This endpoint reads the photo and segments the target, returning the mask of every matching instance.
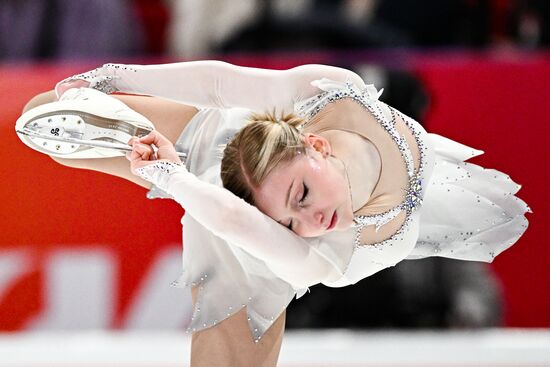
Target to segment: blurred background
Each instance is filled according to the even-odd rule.
[[[381,99],[422,123],[429,130],[486,152],[472,162],[503,171],[523,186],[518,195],[534,209],[526,235],[491,264],[455,261],[436,258],[404,262],[344,289],[314,286],[309,294],[291,304],[287,314],[287,329],[343,328],[358,330],[479,330],[487,328],[550,328],[550,249],[544,227],[550,216],[545,184],[550,180],[546,137],[550,134],[548,108],[550,89],[550,2],[542,0],[101,0],[0,0],[0,135],[7,146],[0,184],[1,214],[0,257],[0,330],[10,335],[26,335],[41,332],[76,331],[183,331],[190,317],[190,297],[185,291],[168,286],[181,272],[181,207],[167,200],[146,200],[144,190],[117,178],[60,166],[45,156],[23,147],[12,130],[24,104],[37,93],[52,89],[58,80],[111,62],[147,64],[216,58],[244,66],[284,69],[306,63],[324,63],[352,69],[384,91]]]

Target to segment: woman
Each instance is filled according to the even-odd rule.
[[[133,151],[127,155],[133,171],[141,176],[140,184],[153,183],[152,197],[160,190],[182,204],[188,214],[183,218],[185,251],[182,285],[194,287],[195,310],[190,331],[214,329],[244,309],[254,340],[259,342],[266,331],[281,330],[283,310],[295,294],[302,295],[308,286],[322,282],[330,286],[346,286],[407,258],[439,256],[488,261],[515,242],[527,227],[525,203],[513,195],[519,188],[505,174],[463,162],[481,152],[434,134],[427,134],[419,124],[378,100],[379,93],[348,70],[319,65],[307,65],[284,71],[243,68],[220,62],[205,61],[153,66],[108,64],[96,70],[67,79],[55,87],[62,101],[29,110],[18,121],[17,126],[38,132],[63,135],[129,141]],[[43,135],[31,137],[19,135],[28,146],[51,155],[61,163],[129,177],[127,165],[118,157],[69,161],[65,158],[121,154],[112,150],[88,149],[57,143],[53,149]],[[108,93],[116,91],[153,95],[201,108],[199,112],[169,101],[130,96],[116,96],[152,121],[157,130],[141,138],[129,137],[152,128],[151,124],[89,89],[69,89],[88,85]],[[279,119],[276,114],[255,115],[251,124],[245,125],[251,114],[272,110],[296,113]],[[121,125],[96,123],[100,121],[130,121],[131,130]],[[183,167],[172,144],[188,155]],[[76,121],[70,111],[84,111]],[[270,339],[278,354],[278,337]],[[220,170],[224,186],[236,195],[220,188]],[[78,121],[84,121],[87,130],[79,130]],[[224,157],[219,167],[221,149],[225,144]]]

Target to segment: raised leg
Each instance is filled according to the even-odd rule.
[[[285,312],[278,318],[258,343],[254,342],[249,328],[245,309],[237,313],[215,326],[193,334],[192,341],[191,367],[216,366],[222,367],[226,366],[237,367],[246,366],[271,367],[276,366],[282,342],[285,323]],[[152,97],[119,95],[114,95],[130,107],[152,121],[156,129],[174,143],[197,110],[193,107]],[[130,173],[129,163],[125,157],[102,158],[92,159],[67,159],[52,157],[56,161],[63,165],[78,168],[93,170],[124,178],[141,186],[149,188],[151,184]],[[36,96],[25,106],[24,111],[39,105],[55,101],[55,93],[51,91]],[[193,289],[193,299],[196,293]]]
[[[165,136],[174,144],[185,127],[191,119],[197,112],[196,108],[186,105],[158,98],[144,96],[126,95],[112,95],[119,99],[131,108],[149,119],[154,124],[155,128]],[[50,158],[63,165],[75,168],[87,169],[105,173],[126,179],[139,185],[146,188],[150,188],[151,184],[134,175],[130,172],[129,163],[125,157],[120,157],[89,159],[67,159],[55,157]],[[29,101],[24,108],[23,112],[42,104],[55,101],[56,97],[54,91],[50,91],[38,95]]]

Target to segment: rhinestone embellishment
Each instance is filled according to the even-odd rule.
[[[422,187],[422,180],[416,175],[414,175],[409,182],[409,189],[407,192],[405,200],[403,204],[406,210],[411,211],[419,207],[422,203],[421,193]]]
[[[90,82],[90,88],[95,89],[107,94],[111,94],[120,90],[114,84],[114,80],[120,78],[116,76],[118,71],[125,71],[138,72],[135,68],[122,64],[117,64],[109,63],[90,71],[72,76],[61,81],[59,84],[76,80],[84,80]]]

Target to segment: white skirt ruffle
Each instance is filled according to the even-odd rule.
[[[528,222],[524,214],[531,211],[524,201],[515,196],[521,186],[512,181],[508,175],[493,169],[487,169],[475,164],[463,162],[468,159],[479,155],[483,152],[436,134],[428,134],[435,150],[435,163],[429,184],[425,194],[420,216],[420,230],[417,244],[407,259],[416,259],[433,256],[439,256],[458,259],[490,262],[499,254],[515,243],[527,229]]]

